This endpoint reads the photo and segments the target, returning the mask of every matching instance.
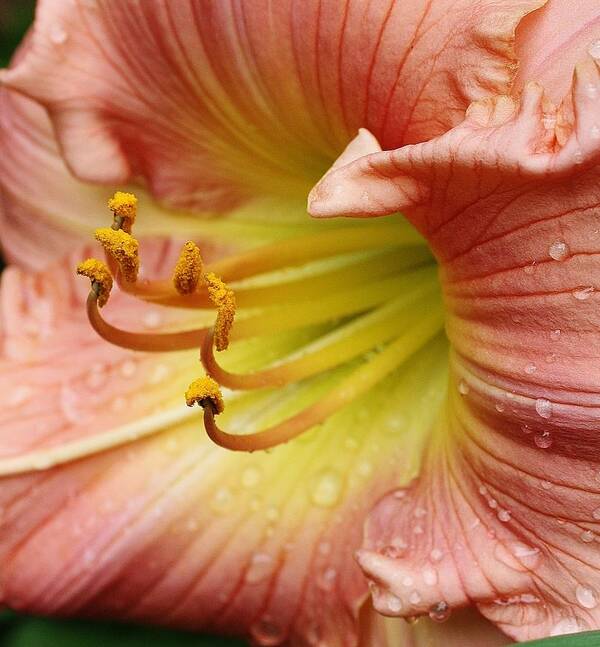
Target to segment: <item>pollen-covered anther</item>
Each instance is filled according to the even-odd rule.
[[[224,408],[224,403],[221,391],[217,382],[207,375],[192,382],[186,391],[185,396],[187,406],[191,407],[196,403],[205,408],[207,405],[211,405],[215,414],[219,414],[223,412]]]
[[[179,294],[184,295],[194,294],[202,278],[203,264],[199,249],[193,241],[189,241],[184,244],[173,273],[173,283],[175,288]]]
[[[139,242],[129,234],[122,230],[115,230],[111,228],[100,228],[95,231],[95,237],[102,245],[107,253],[109,253],[118,263],[124,280],[131,283],[137,280],[139,268]]]
[[[217,309],[217,317],[214,328],[214,337],[216,349],[220,351],[227,349],[229,342],[230,331],[234,321],[236,306],[235,296],[233,291],[217,276],[214,273],[210,272],[204,275],[204,279],[206,283],[210,299]]]
[[[77,267],[77,274],[88,277],[91,281],[92,285],[92,289],[96,295],[97,299],[98,307],[102,307],[107,303],[113,284],[113,279],[107,266],[102,261],[92,258],[90,258],[80,263]]]
[[[122,229],[130,234],[132,226],[135,221],[137,213],[137,207],[138,199],[134,194],[120,191],[118,190],[108,202],[109,209],[113,212],[118,229]]]

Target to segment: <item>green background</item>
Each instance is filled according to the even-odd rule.
[[[238,641],[165,630],[155,628],[71,620],[63,621],[26,617],[6,611],[0,613],[0,646],[5,647],[243,647],[245,643]],[[6,66],[13,51],[20,41],[33,17],[34,0],[0,0],[0,66]],[[530,647],[600,647],[600,633],[589,633],[576,636],[529,643]],[[468,646],[464,647],[486,647],[484,646]]]

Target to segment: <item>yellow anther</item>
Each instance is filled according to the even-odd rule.
[[[192,382],[186,391],[185,395],[186,403],[190,407],[197,403],[204,408],[208,403],[212,404],[216,414],[222,413],[224,409],[224,403],[221,391],[217,382],[207,375]]]
[[[138,241],[125,231],[108,228],[100,228],[95,231],[95,237],[103,246],[106,251],[111,254],[118,263],[124,279],[128,282],[136,282],[139,269],[139,246]]]
[[[92,283],[92,288],[95,292],[97,296],[98,307],[102,307],[107,303],[113,283],[112,277],[108,268],[101,260],[90,258],[80,263],[77,267],[77,274],[88,277]]]
[[[108,202],[108,206],[115,214],[134,221],[137,213],[137,205],[138,201],[136,196],[134,194],[120,191],[117,191]]]
[[[234,292],[217,276],[212,272],[204,275],[207,286],[210,299],[217,309],[217,317],[214,329],[215,348],[219,351],[225,350],[229,344],[229,336],[234,319],[236,307],[236,304]]]
[[[194,293],[201,279],[203,270],[203,264],[199,248],[191,241],[187,241],[183,247],[173,273],[173,283],[179,294],[186,295]]]

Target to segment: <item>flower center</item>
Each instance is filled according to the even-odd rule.
[[[113,227],[97,230],[96,237],[106,251],[106,263],[92,258],[79,265],[78,272],[90,278],[92,286],[87,302],[88,318],[95,331],[110,343],[132,350],[150,352],[180,351],[199,348],[205,375],[188,387],[186,404],[203,406],[205,430],[215,443],[232,450],[251,451],[275,447],[316,426],[375,387],[427,343],[443,331],[443,311],[435,263],[424,240],[400,215],[370,221],[340,220],[340,226],[241,251],[204,266],[198,247],[191,241],[186,242],[170,279],[150,280],[139,278],[138,242],[131,236],[136,201],[133,195],[118,193],[109,203],[114,215]],[[191,329],[146,333],[120,329],[104,319],[100,309],[108,302],[113,281],[126,293],[157,306],[194,309],[200,325]],[[286,416],[267,427],[233,434],[218,427],[214,418],[224,410],[223,419],[227,422],[227,403],[246,391],[296,389],[327,376],[325,388],[314,388],[311,397],[291,397]],[[55,464],[94,453],[132,440],[131,430],[112,430],[110,439],[87,438],[59,448],[44,462]],[[236,346],[247,343],[263,344],[265,361],[238,371],[229,357]],[[282,352],[271,353],[272,341],[284,335],[294,339]],[[13,471],[24,471],[29,461],[23,456]],[[149,427],[143,435],[161,431]]]

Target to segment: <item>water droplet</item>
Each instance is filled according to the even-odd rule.
[[[408,600],[412,605],[416,605],[420,603],[422,598],[420,594],[416,591],[412,591],[409,596]]]
[[[555,329],[550,331],[550,339],[554,341],[558,340],[560,338],[561,334],[561,330],[559,329]]]
[[[142,318],[142,322],[145,328],[150,329],[155,329],[159,327],[163,322],[163,318],[162,313],[158,310],[150,310],[144,314]]]
[[[486,486],[485,485],[481,485],[479,488],[479,493],[483,496],[485,496],[488,492],[488,490]]]
[[[424,533],[424,530],[422,526],[420,525],[415,525],[413,528],[413,533],[416,535],[420,535]]]
[[[573,155],[573,159],[575,164],[582,164],[584,160],[584,155],[582,151],[581,150],[577,150]]]
[[[268,616],[265,616],[251,626],[250,633],[253,639],[262,647],[275,647],[284,643],[285,635],[281,626]]]
[[[405,553],[409,545],[401,538],[398,537],[393,539],[391,543],[383,548],[381,552],[384,556],[389,557],[395,559],[402,557]]]
[[[241,477],[241,483],[244,488],[250,489],[256,486],[260,483],[262,476],[261,470],[255,466],[247,466],[243,471]]]
[[[552,403],[548,399],[542,398],[538,398],[535,402],[535,407],[537,414],[541,417],[545,419],[549,419],[552,415]]]
[[[121,374],[124,378],[131,378],[136,373],[137,367],[135,362],[131,360],[125,360],[121,365],[119,370]]]
[[[318,551],[321,555],[326,556],[330,554],[332,549],[332,547],[330,543],[326,541],[321,541],[318,547]]]
[[[571,617],[573,618],[565,618],[556,623],[551,629],[550,636],[557,636],[582,632],[588,628],[587,623],[578,618]]]
[[[310,492],[311,501],[316,505],[320,507],[332,507],[339,502],[342,492],[343,484],[342,477],[336,472],[329,470],[324,470],[317,475],[312,485]]]
[[[393,492],[393,497],[396,499],[402,499],[406,497],[407,491],[404,489],[398,489]],[[600,472],[599,474],[599,479],[600,477]]]
[[[12,390],[10,392],[7,399],[7,406],[12,407],[17,407],[22,405],[30,399],[33,395],[34,391],[30,386],[26,385],[22,385],[16,387]]]
[[[553,485],[552,483],[546,480],[542,480],[541,483],[541,487],[546,490],[548,490],[552,489]]]
[[[499,413],[503,413],[505,410],[505,404],[501,402],[499,402],[495,404],[495,408]]]
[[[429,618],[436,622],[441,623],[447,621],[451,614],[451,609],[449,605],[444,601],[440,601],[430,607],[429,614]]]
[[[500,510],[497,514],[498,519],[502,522],[507,522],[511,520],[511,515],[510,511],[506,510]]]
[[[553,440],[550,431],[543,431],[543,432],[535,434],[534,438],[534,442],[536,446],[543,449],[547,449],[553,444]]]
[[[427,515],[427,511],[425,508],[421,507],[417,507],[416,509],[415,507],[414,513],[413,513],[416,518],[421,518]]]
[[[536,261],[532,261],[529,265],[524,266],[524,271],[527,275],[531,275],[534,273],[536,266]]]
[[[267,520],[273,523],[277,521],[280,517],[280,513],[279,508],[275,505],[272,504],[267,507],[265,514]]]
[[[436,562],[438,562],[442,560],[443,556],[443,552],[438,548],[433,548],[430,553],[430,557],[431,561]]]
[[[68,39],[68,35],[64,28],[59,25],[55,25],[50,29],[49,36],[51,42],[56,45],[61,45],[65,43]]]
[[[245,581],[250,584],[256,584],[264,581],[274,572],[274,561],[271,556],[265,553],[257,553],[252,556],[250,564],[245,575]]]
[[[592,57],[596,59],[600,59],[600,40],[595,40],[588,48],[588,52]]]
[[[470,389],[469,385],[463,380],[460,380],[458,387],[459,393],[464,396],[469,394]]]
[[[569,253],[569,248],[567,244],[563,241],[554,241],[550,246],[548,252],[551,258],[557,261],[563,261],[568,257]]]
[[[523,424],[521,427],[522,432],[526,434],[528,434],[532,433],[533,430],[527,424]]]
[[[584,301],[588,300],[591,295],[594,291],[594,287],[590,286],[585,287],[580,287],[574,290],[573,290],[572,294],[574,298],[580,301]]]
[[[591,588],[582,585],[578,585],[575,592],[577,601],[582,608],[591,609],[595,608],[597,606],[598,602],[595,590]]]
[[[580,540],[585,543],[589,543],[593,542],[595,537],[594,533],[590,530],[584,530],[580,535]]]
[[[557,355],[554,353],[549,353],[545,358],[546,363],[551,364],[555,362],[557,358]]]
[[[598,507],[592,512],[592,516],[595,520],[599,520],[600,522],[600,507]]]
[[[388,594],[386,597],[386,606],[389,612],[393,614],[399,613],[402,608],[402,603],[400,599],[396,596],[392,594]]]
[[[318,587],[322,590],[327,591],[333,591],[337,577],[337,573],[336,569],[332,567],[328,567],[323,570],[319,575],[317,582]]]
[[[425,568],[422,573],[424,583],[428,586],[433,586],[437,583],[438,579],[437,573],[434,569],[430,568]]]
[[[225,487],[221,487],[216,490],[210,504],[212,509],[217,513],[224,514],[232,509],[235,500],[233,495],[229,489]]]
[[[537,366],[533,363],[528,363],[525,367],[525,373],[526,373],[530,375],[536,372],[537,370]]]
[[[406,575],[402,580],[402,585],[406,587],[409,587],[413,585],[414,584],[414,580],[413,579],[410,575]]]
[[[365,477],[369,476],[372,472],[373,468],[372,464],[368,461],[361,461],[357,467],[357,471],[360,476]]]
[[[165,380],[170,374],[170,369],[168,365],[160,363],[156,365],[152,371],[148,380],[150,384],[158,384]]]

